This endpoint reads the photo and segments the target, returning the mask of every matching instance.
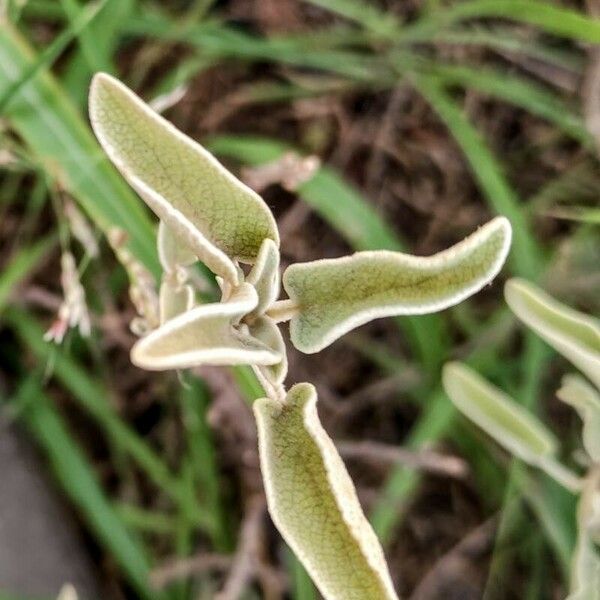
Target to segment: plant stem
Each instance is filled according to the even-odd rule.
[[[299,307],[295,302],[290,299],[276,301],[274,304],[273,303],[266,313],[271,318],[277,323],[288,321],[299,313]]]

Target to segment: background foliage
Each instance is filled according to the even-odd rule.
[[[86,122],[86,96],[93,71],[113,72],[148,100],[160,99],[168,119],[207,146],[262,193],[279,220],[285,262],[341,255],[355,249],[404,249],[428,255],[457,241],[494,214],[505,214],[514,225],[514,247],[506,273],[529,278],[578,309],[598,315],[600,300],[597,134],[600,115],[600,24],[597,5],[529,0],[480,0],[364,3],[356,0],[252,0],[155,2],[144,0],[5,0],[0,25],[0,357],[2,418],[15,421],[39,450],[41,464],[73,513],[100,580],[114,597],[170,598],[215,597],[316,598],[312,585],[284,547],[264,514],[251,413],[244,403],[261,394],[249,372],[207,370],[182,377],[149,374],[131,367],[127,276],[101,235],[99,257],[91,257],[78,240],[64,209],[72,199],[84,210],[100,233],[115,224],[128,231],[130,252],[156,274],[153,220],[101,153]],[[444,598],[449,585],[463,598],[545,598],[564,593],[569,559],[574,543],[574,499],[541,476],[527,472],[457,414],[440,387],[440,368],[445,360],[461,358],[544,419],[564,442],[566,462],[576,466],[577,419],[553,397],[565,364],[532,334],[519,330],[502,301],[500,280],[476,298],[443,314],[373,323],[312,359],[290,351],[292,379],[314,381],[322,400],[321,417],[346,454],[362,500],[385,547],[397,589],[404,596]],[[94,324],[90,339],[70,332],[60,347],[42,341],[61,300],[60,249],[70,248],[77,257]],[[291,191],[282,186],[286,173],[259,169],[291,150],[321,158],[322,168]],[[464,459],[459,469],[444,468],[424,470],[431,448]]]

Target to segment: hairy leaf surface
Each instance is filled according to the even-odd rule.
[[[159,295],[159,299],[160,321],[161,325],[170,320],[192,309],[194,302],[194,290],[189,284],[178,285],[167,278],[161,284]]]
[[[298,307],[298,314],[291,319],[290,330],[292,342],[300,350],[307,353],[318,352],[349,331],[376,318],[387,316],[421,314],[435,312],[456,304],[479,290],[498,273],[507,256],[511,237],[511,228],[507,219],[498,216],[460,243],[447,250],[430,257],[419,257],[391,251],[373,251],[359,252],[347,257],[291,265],[283,275],[284,287],[290,298]]]
[[[272,365],[259,365],[255,367],[271,382],[276,383],[282,383],[287,375],[288,367],[287,354],[284,340],[280,329],[274,321],[267,316],[262,316],[257,318],[249,327],[249,332],[252,337],[259,340],[274,351],[281,355],[281,361]]]
[[[278,364],[281,360],[282,356],[258,340],[246,335],[235,327],[240,318],[255,307],[258,300],[256,292],[251,285],[244,283],[235,290],[228,302],[201,305],[170,320],[137,342],[131,352],[131,361],[138,366],[150,370],[184,369],[203,364],[220,365],[255,364]]]
[[[353,484],[333,443],[321,426],[316,409],[316,390],[311,384],[303,383],[291,387],[283,403],[268,398],[255,401],[254,410],[258,426],[260,459],[270,513],[281,534],[304,565],[325,598],[329,600],[380,600],[397,598],[392,585],[381,547],[359,504]]]
[[[253,191],[238,180],[217,161],[208,151],[176,129],[173,125],[157,114],[121,82],[106,74],[100,73],[93,78],[90,94],[90,118],[97,137],[110,158],[127,180],[165,224],[215,273],[234,283],[238,283],[238,273],[231,260],[254,263],[264,238],[270,238],[278,245],[279,238],[274,218],[264,201]]]
[[[600,323],[597,319],[577,311],[559,302],[532,284],[524,280],[515,278],[508,281],[505,287],[505,298],[515,315],[579,369],[600,389]]]
[[[157,238],[157,244],[159,259],[164,270],[169,272],[174,270],[178,267],[185,267],[190,265],[197,261],[198,259],[189,247],[181,243],[176,234],[161,220],[159,223]]]
[[[517,404],[514,400],[462,363],[453,362],[445,365],[443,372],[443,387],[455,406],[466,416],[508,450],[526,462],[539,466],[545,458],[554,454],[557,444],[554,437],[534,415]]]

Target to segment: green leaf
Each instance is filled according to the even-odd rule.
[[[505,287],[505,298],[513,313],[551,346],[585,374],[600,390],[600,322],[591,316],[581,313],[559,302],[532,284],[522,279],[515,278],[508,281]]]
[[[176,235],[162,220],[159,224],[157,238],[157,246],[160,263],[165,271],[173,271],[178,267],[183,267],[188,266],[197,261],[197,257],[193,253],[184,243],[183,245]]]
[[[509,222],[501,216],[491,221],[460,243],[447,250],[430,257],[419,257],[388,251],[357,252],[352,256],[291,265],[284,274],[283,281],[285,290],[297,308],[297,314],[292,318],[290,328],[291,339],[296,348],[307,353],[318,352],[349,331],[376,318],[397,315],[425,314],[438,311],[458,303],[479,290],[497,274],[505,260],[510,246],[511,230]]]
[[[592,470],[586,481],[579,503],[577,514],[578,530],[578,537],[572,564],[570,594],[566,600],[600,600],[600,552],[598,547],[594,542],[590,526],[598,517],[598,510],[600,482],[600,470],[596,469]]]
[[[231,298],[226,302],[201,305],[170,320],[137,342],[131,350],[131,359],[134,364],[142,368],[150,370],[184,369],[204,364],[219,365],[254,364],[276,364],[281,361],[281,355],[235,327],[241,318],[256,307],[258,300],[256,292],[250,284],[242,283],[232,294]]]
[[[584,379],[577,374],[566,375],[563,379],[561,388],[558,390],[557,395],[562,401],[574,407],[583,421],[583,442],[585,450],[595,462],[600,462],[600,393]]]
[[[271,239],[267,238],[263,242],[255,264],[246,279],[246,282],[251,284],[255,289],[258,295],[258,303],[252,314],[259,315],[263,314],[272,303],[278,298],[280,291],[280,275],[279,271],[280,257],[279,251],[277,246]]]
[[[320,424],[316,407],[317,395],[314,387],[306,382],[292,386],[283,402],[266,398],[257,400],[253,406],[258,427],[260,460],[270,514],[282,535],[309,573],[326,600],[380,600],[397,598],[394,591],[381,547],[359,504],[353,484],[333,443]]]
[[[126,179],[159,217],[214,273],[235,284],[239,283],[239,274],[232,260],[254,264],[264,238],[270,238],[278,245],[279,239],[274,217],[262,199],[225,169],[211,154],[156,113],[121,82],[102,72],[94,77],[90,93],[90,116],[95,133],[107,154]]]
[[[526,462],[538,466],[547,458],[553,455],[557,446],[556,438],[531,413],[520,406],[512,399],[464,364],[453,362],[444,366],[443,373],[443,386],[454,405],[465,415],[509,451]]]
[[[160,321],[161,325],[170,320],[192,309],[194,305],[195,295],[192,286],[171,281],[171,277],[167,275],[161,284],[159,295]]]

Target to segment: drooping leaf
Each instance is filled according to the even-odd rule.
[[[251,285],[244,283],[237,287],[228,302],[205,304],[186,312],[172,319],[137,342],[131,350],[131,361],[138,366],[150,370],[184,369],[203,364],[220,365],[255,364],[275,364],[281,361],[281,355],[259,341],[239,331],[235,326],[241,317],[253,310],[258,300],[256,292]]]
[[[254,368],[259,370],[261,375],[271,382],[278,384],[283,382],[287,374],[288,367],[286,347],[280,330],[275,321],[267,316],[263,316],[257,317],[249,327],[250,334],[253,338],[257,339],[276,352],[280,354],[282,358],[280,362],[272,365],[259,365]]]
[[[94,77],[90,92],[90,118],[96,135],[107,154],[126,179],[159,217],[213,272],[234,283],[238,284],[238,273],[232,261],[255,263],[263,239],[270,238],[278,245],[279,239],[274,217],[262,199],[225,169],[208,151],[176,129],[173,125],[157,114],[121,82],[106,74],[100,73]]]
[[[441,310],[457,303],[478,291],[498,273],[507,256],[511,237],[510,223],[504,218],[497,217],[458,244],[447,250],[430,257],[418,257],[397,252],[381,251],[359,252],[347,257],[291,265],[285,272],[283,278],[284,287],[290,298],[297,305],[298,313],[291,319],[290,330],[292,342],[300,350],[307,353],[318,352],[349,331],[376,318],[397,315],[425,314]]]
[[[263,314],[268,307],[276,300],[279,295],[280,289],[280,275],[279,271],[280,255],[277,245],[270,239],[266,238],[263,242],[256,261],[245,282],[252,284],[256,290],[258,295],[259,301],[254,313],[258,315]]]
[[[583,422],[583,442],[585,450],[595,462],[600,462],[600,393],[584,379],[578,375],[572,374],[564,377],[562,381],[562,386],[557,392],[557,396],[563,401],[576,409]]]
[[[162,266],[165,271],[173,271],[178,267],[185,267],[192,264],[198,260],[190,248],[183,244],[178,239],[176,235],[162,220],[159,224],[157,238],[157,246],[159,258]]]
[[[260,459],[270,514],[283,537],[306,568],[326,600],[377,600],[397,598],[392,585],[381,547],[359,504],[353,484],[332,441],[322,427],[317,414],[315,389],[311,384],[303,383],[291,387],[284,402],[271,399],[260,399],[255,402],[254,411],[258,426]]]
[[[454,362],[445,365],[442,378],[445,391],[455,406],[467,417],[509,451],[526,462],[538,466],[548,457],[553,455],[557,446],[555,438],[534,415],[517,404],[514,400],[480,376],[474,371],[462,363]]]
[[[516,316],[579,369],[600,389],[600,323],[597,319],[577,311],[559,302],[532,284],[524,280],[516,278],[508,281],[505,287],[505,299]]]

